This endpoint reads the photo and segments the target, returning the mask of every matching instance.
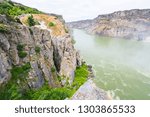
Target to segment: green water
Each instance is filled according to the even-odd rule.
[[[106,37],[100,37],[88,34],[83,31],[75,29],[74,28],[73,34],[76,41],[75,47],[80,51],[80,53],[84,59],[87,63],[92,65],[94,69],[94,71],[96,75],[95,81],[98,86],[106,91],[115,99],[150,99],[150,43],[146,42],[142,42],[130,40],[118,39],[114,39]]]

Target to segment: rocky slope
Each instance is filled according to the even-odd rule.
[[[149,39],[150,35],[150,9],[145,9],[141,10],[137,9],[132,9],[134,10],[128,10],[115,12],[110,14],[102,15],[100,15],[96,18],[92,20],[79,21],[75,22],[68,23],[68,25],[72,28],[77,28],[86,30],[88,33],[95,34],[103,36],[107,36],[114,37],[130,39],[134,39],[138,40]]]
[[[88,77],[93,77],[92,66],[88,66],[84,63],[81,60],[79,53],[75,50],[72,37],[61,15],[59,15],[42,13],[36,9],[30,8],[14,2],[4,0],[0,5],[0,99],[35,99],[59,99],[63,99],[70,98],[77,90],[76,96],[80,91],[77,91],[82,84],[89,84]],[[97,94],[102,91],[94,85],[94,81],[89,87],[90,92],[84,92],[92,96],[93,90],[96,97],[91,97],[90,99],[103,99],[97,97],[103,93]],[[74,99],[81,99],[79,96]],[[90,98],[85,97],[84,99],[88,99]]]
[[[64,33],[60,32],[55,35],[55,30],[51,29],[46,29],[47,26],[41,23],[45,23],[44,19],[41,19],[41,21],[39,25],[30,27],[8,20],[6,16],[4,15],[0,15],[0,24],[1,28],[0,35],[0,70],[0,82],[1,84],[8,81],[11,77],[11,73],[10,72],[14,65],[15,66],[21,66],[30,63],[31,67],[29,71],[29,75],[27,79],[28,83],[30,87],[37,88],[42,86],[46,79],[47,82],[48,80],[49,85],[53,87],[55,87],[59,86],[57,78],[57,73],[61,76],[65,77],[64,78],[61,83],[65,83],[68,80],[70,84],[73,82],[74,78],[74,72],[78,63],[80,63],[77,55],[78,55],[72,43],[72,40],[69,34],[70,33],[65,33],[65,29],[61,30]],[[58,18],[56,22],[62,23],[61,24],[62,28],[64,28],[64,22],[61,22]],[[44,16],[49,18],[53,17],[56,18],[56,16],[52,16],[46,15]],[[39,17],[43,17],[42,15],[40,16],[39,14]]]
[[[60,87],[68,83],[71,85],[74,79],[76,67],[81,65],[81,62],[79,54],[75,49],[72,42],[72,38],[69,33],[64,21],[62,17],[58,15],[53,14],[49,14],[43,13],[35,9],[30,8],[17,3],[3,1],[5,2],[0,3],[1,8],[0,9],[0,16],[0,75],[0,85],[6,84],[11,79],[19,77],[20,78],[25,78],[26,83],[29,88],[38,88],[42,87],[47,81],[50,87]],[[20,79],[17,79],[17,83],[21,82]],[[28,14],[28,12],[32,12],[35,14]],[[23,76],[17,76],[21,74]]]

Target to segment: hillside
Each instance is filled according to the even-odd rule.
[[[73,41],[70,35],[63,19],[60,15],[51,14],[43,13],[35,9],[30,8],[17,3],[14,3],[10,1],[5,1],[0,4],[0,65],[0,99],[63,99],[71,97],[78,88],[87,80],[88,74],[87,65],[81,65],[81,62],[79,54],[74,48]]]
[[[74,41],[68,29],[64,20],[60,15],[44,13],[36,9],[32,8],[16,3],[9,1],[4,0],[4,1],[0,3],[0,67],[0,100],[36,100],[53,100],[76,99],[81,99],[79,95],[77,98],[71,98],[74,94],[76,95],[81,94],[85,97],[83,99],[109,99],[106,92],[97,87],[92,81],[89,85],[90,89],[87,88],[87,84],[88,80],[93,78],[93,74],[92,67],[87,65],[86,63],[82,61],[79,53],[74,47]],[[75,92],[84,86],[87,90],[83,92]],[[94,93],[95,97],[93,97],[90,93]],[[93,90],[89,93],[87,92],[91,89]],[[89,98],[85,96],[88,93]]]
[[[132,10],[118,11],[113,13],[104,15],[100,15],[96,18],[92,20],[87,20],[74,22],[68,23],[69,27],[73,28],[77,28],[86,30],[88,33],[95,34],[103,36],[107,36],[120,38],[131,39],[141,40],[145,40],[149,39],[150,35],[150,9],[141,9],[143,10],[138,9],[134,9]]]

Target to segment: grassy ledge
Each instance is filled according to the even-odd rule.
[[[10,16],[14,16],[12,17],[17,16],[24,14],[30,14],[28,13],[32,14],[36,14],[43,13],[41,12],[36,9],[21,5],[14,3],[8,0],[4,0],[1,4],[0,2],[0,14],[6,14]]]
[[[87,65],[83,64],[82,66],[77,68],[75,72],[75,77],[74,81],[72,85],[67,85],[63,87],[59,88],[50,88],[48,85],[48,83],[46,83],[39,89],[30,89],[30,88],[27,84],[26,77],[28,77],[28,73],[31,68],[30,63],[26,63],[25,65],[21,66],[14,66],[11,71],[12,77],[8,83],[4,86],[1,86],[0,95],[0,99],[7,100],[27,100],[25,99],[32,100],[64,100],[64,99],[72,97],[74,93],[78,90],[80,86],[84,84],[87,80],[88,74],[89,74],[88,70]]]
[[[7,16],[8,19],[9,17],[10,21],[14,21],[18,22],[18,19],[16,19],[16,15],[17,16],[24,14],[39,14],[43,12],[39,11],[36,9],[25,6],[15,3],[12,2],[8,0],[4,0],[1,4],[0,2],[0,14],[3,14]]]

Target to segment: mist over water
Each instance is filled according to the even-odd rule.
[[[96,76],[95,81],[97,85],[101,88],[105,90],[115,99],[150,99],[150,43],[146,42],[137,41],[131,40],[117,39],[113,39],[106,37],[100,37],[88,34],[83,31],[75,29],[73,34],[76,41],[75,47],[79,50],[84,59],[85,60],[94,67],[94,69]]]

